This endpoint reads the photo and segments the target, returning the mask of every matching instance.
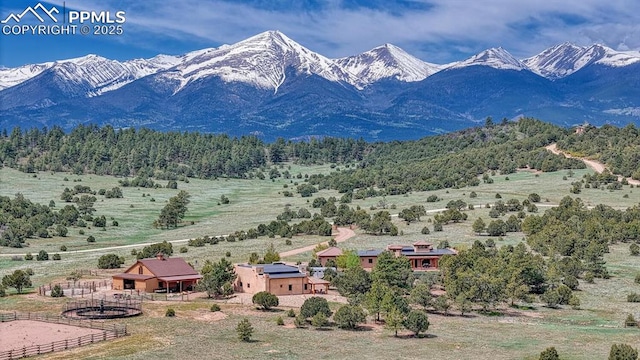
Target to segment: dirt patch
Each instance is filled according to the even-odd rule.
[[[82,336],[94,334],[103,334],[101,330],[58,324],[27,320],[18,320],[14,321],[0,323],[0,351],[4,351],[37,345],[43,345],[58,341],[69,339],[75,339]]]
[[[220,321],[228,317],[226,314],[220,311],[213,312],[205,310],[201,310],[199,311],[189,311],[185,312],[185,316],[197,320],[209,322],[213,322]]]
[[[339,227],[337,229],[337,233],[334,238],[337,243],[343,242],[352,237],[355,236],[355,232],[352,229]],[[279,254],[281,258],[287,257],[314,250],[317,245],[308,246],[283,252]],[[328,242],[324,242],[321,244],[328,244]]]

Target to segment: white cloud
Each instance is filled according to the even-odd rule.
[[[567,41],[583,45],[599,42],[616,49],[640,49],[640,2],[633,0],[606,1],[594,0],[535,1],[491,0],[432,0],[427,10],[389,11],[365,8],[345,8],[340,1],[327,2],[321,10],[294,11],[279,11],[262,9],[234,2],[216,1],[207,2],[192,0],[165,2],[156,1],[132,2],[125,5],[120,1],[66,0],[67,6],[89,9],[102,9],[108,6],[127,6],[127,27],[136,33],[190,41],[195,37],[214,46],[224,43],[232,43],[266,30],[277,29],[304,45],[327,56],[335,57],[351,55],[387,42],[398,45],[428,61],[443,62],[459,59],[461,49],[468,49],[470,55],[488,47],[501,46],[519,57],[530,56],[550,46]],[[423,52],[430,49],[440,49],[437,54]]]

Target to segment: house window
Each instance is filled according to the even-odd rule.
[[[250,288],[250,283],[248,283],[247,286],[247,288]]]
[[[291,291],[292,291],[292,285],[290,285],[292,284],[288,285],[288,290]]]
[[[141,274],[143,274],[143,268],[140,266],[138,269],[138,273]]]
[[[369,258],[368,261],[369,264],[372,264],[373,263],[373,259],[371,258]]]
[[[307,290],[308,288],[308,284],[304,284],[304,290]]]
[[[280,287],[281,288],[284,286],[281,284]]]
[[[243,284],[240,280],[239,285],[240,288],[241,286],[242,288]]]

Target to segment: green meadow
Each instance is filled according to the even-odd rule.
[[[124,321],[132,335],[121,339],[49,355],[48,358],[122,359],[177,358],[243,359],[326,359],[367,357],[373,359],[414,358],[457,359],[536,359],[544,348],[555,346],[562,359],[605,359],[613,342],[640,346],[640,330],[621,326],[628,313],[640,318],[640,304],[626,302],[626,294],[640,291],[634,279],[640,268],[638,258],[630,256],[628,244],[615,244],[604,257],[612,279],[597,279],[592,285],[581,280],[578,293],[582,309],[549,309],[537,303],[525,311],[502,307],[496,316],[476,314],[462,317],[454,310],[450,316],[429,313],[430,327],[425,338],[415,339],[405,335],[397,339],[370,319],[361,331],[295,329],[283,311],[261,312],[251,307],[220,302],[223,315],[212,319],[209,309],[213,300],[199,299],[186,303],[149,302],[145,304],[145,315]],[[112,252],[126,258],[125,266],[135,261],[130,249],[141,249],[145,243],[188,239],[206,235],[222,235],[270,222],[288,206],[294,209],[304,207],[314,214],[311,204],[315,197],[342,196],[335,191],[321,190],[311,198],[283,197],[283,190],[295,191],[296,182],[303,183],[305,174],[334,172],[329,166],[303,167],[290,164],[292,179],[258,180],[225,179],[209,180],[189,179],[188,183],[178,181],[178,190],[122,187],[124,198],[110,200],[96,194],[95,215],[108,217],[106,230],[70,227],[68,236],[29,240],[26,248],[0,248],[0,273],[4,275],[16,269],[29,267],[34,270],[33,283],[37,285],[63,279],[76,269],[96,269],[99,256]],[[343,248],[360,249],[383,248],[392,243],[409,244],[420,239],[436,244],[445,240],[455,247],[467,247],[477,240],[485,241],[488,237],[474,234],[470,226],[477,217],[490,221],[486,204],[494,204],[498,193],[503,201],[513,198],[524,200],[531,193],[538,193],[543,200],[537,204],[540,214],[565,196],[580,197],[588,207],[601,203],[622,209],[640,203],[640,189],[625,185],[622,190],[585,189],[579,194],[570,194],[571,183],[590,170],[575,170],[571,178],[566,171],[539,174],[524,171],[513,174],[493,176],[493,183],[470,188],[452,189],[355,200],[349,205],[375,212],[384,204],[392,215],[411,205],[424,205],[428,212],[420,221],[408,224],[395,216],[393,220],[402,234],[396,237],[367,235],[356,229],[356,236],[341,244]],[[47,204],[54,199],[56,210],[65,205],[60,196],[64,188],[80,184],[96,190],[118,186],[118,177],[53,173],[26,174],[4,167],[0,171],[0,195],[11,196],[20,192],[32,201]],[[202,247],[187,247],[187,253],[177,252],[187,241],[174,243],[174,253],[199,267],[206,259],[215,260],[229,253],[231,262],[246,261],[251,252],[262,253],[271,242],[279,252],[327,241],[328,237],[294,236],[289,246],[279,237],[219,243]],[[180,190],[186,190],[192,197],[184,224],[172,230],[155,229],[152,225],[167,200]],[[41,311],[57,314],[65,299],[15,295],[0,299],[0,311]],[[433,215],[450,201],[460,199],[475,206],[473,210],[464,210],[469,219],[460,223],[444,225],[443,232],[433,232]],[[248,317],[255,329],[254,342],[243,343],[236,339],[235,325],[244,317]],[[36,253],[41,250],[62,255],[61,261],[13,261],[11,254]],[[510,233],[506,237],[494,238],[497,246],[523,242],[523,233]],[[312,254],[308,252],[283,259],[287,261],[308,261]],[[177,318],[164,318],[166,307],[174,307]],[[287,326],[277,326],[274,319],[281,315]],[[442,200],[428,203],[427,198],[435,194]],[[218,203],[223,194],[231,200],[229,204]],[[427,236],[420,233],[425,225],[432,231]],[[115,271],[102,271],[99,277],[106,278]],[[91,244],[85,240],[91,234],[98,240]],[[61,245],[68,247],[66,253],[59,250]],[[111,249],[114,245],[131,247]],[[469,197],[473,190],[478,197]],[[112,227],[112,218],[119,223]],[[302,179],[294,178],[300,172]]]

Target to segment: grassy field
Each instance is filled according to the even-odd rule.
[[[133,336],[53,355],[49,358],[82,358],[93,359],[116,358],[140,359],[145,358],[305,359],[310,358],[330,359],[366,356],[375,359],[404,358],[473,359],[535,359],[546,347],[555,346],[563,359],[606,358],[612,342],[623,342],[640,348],[638,329],[624,329],[621,324],[629,312],[640,318],[640,304],[625,302],[628,292],[640,292],[640,286],[632,281],[640,269],[637,258],[629,256],[628,245],[618,243],[605,258],[612,278],[589,284],[582,282],[578,293],[583,310],[559,309],[553,310],[537,305],[531,310],[516,311],[506,308],[501,316],[474,315],[467,317],[430,314],[431,326],[425,339],[395,338],[375,324],[369,322],[363,331],[297,329],[275,326],[275,317],[284,312],[260,312],[246,306],[223,304],[224,319],[212,319],[208,310],[212,300],[200,299],[187,303],[146,303],[144,316],[125,320]],[[230,179],[208,180],[190,179],[189,183],[179,182],[178,190],[160,189],[123,188],[124,199],[103,199],[97,195],[96,213],[119,221],[119,227],[107,226],[107,231],[84,228],[85,234],[79,235],[79,228],[70,229],[69,236],[29,240],[29,247],[21,249],[0,248],[0,254],[36,253],[42,248],[53,254],[64,244],[71,251],[225,234],[270,222],[289,204],[292,208],[305,207],[314,212],[307,198],[282,196],[282,190],[293,190],[295,180],[279,179],[274,180],[244,180]],[[478,216],[489,222],[488,210],[482,205],[496,202],[496,192],[506,201],[511,198],[524,199],[531,193],[539,193],[543,200],[538,206],[540,212],[556,204],[565,196],[579,197],[588,205],[604,203],[621,209],[640,203],[640,189],[624,186],[622,190],[583,189],[581,195],[569,194],[570,183],[590,171],[578,170],[570,179],[562,180],[567,171],[539,174],[525,172],[493,177],[494,183],[471,188],[421,192],[384,198],[393,214],[410,205],[424,205],[427,210],[443,209],[449,200],[461,199],[476,206],[466,212],[470,218],[463,223],[446,225],[443,232],[433,232],[432,213],[409,225],[395,216],[394,221],[403,235],[395,237],[365,235],[360,232],[340,246],[355,249],[383,248],[390,243],[410,244],[418,239],[436,243],[445,240],[457,247],[469,246],[474,240],[487,240],[472,233],[471,225]],[[59,198],[64,188],[79,184],[91,186],[92,190],[109,189],[118,185],[117,177],[40,173],[37,177],[4,168],[0,172],[0,195],[11,196],[19,192],[31,200],[46,204],[53,199],[58,209],[64,204]],[[95,269],[98,257],[106,252],[125,256],[127,265],[134,261],[130,248],[79,253],[61,252],[62,260],[42,262],[13,261],[8,257],[0,257],[0,275],[18,268],[31,267],[35,273],[33,280],[36,285],[63,278],[75,269]],[[312,236],[294,237],[289,247],[282,238],[224,242],[199,248],[189,247],[188,252],[180,255],[198,267],[207,259],[216,260],[229,251],[233,262],[246,261],[250,252],[262,252],[271,241],[281,251],[317,243],[328,238]],[[186,221],[195,223],[173,230],[154,229],[151,224],[168,198],[180,190],[187,190],[192,196]],[[12,296],[0,299],[0,310],[43,311],[57,314],[65,300],[38,297],[34,295]],[[240,343],[233,328],[246,315],[255,327],[255,343]],[[291,165],[291,174],[311,174],[331,171],[328,166],[303,167]],[[379,206],[381,197],[353,201],[351,205],[367,209]],[[524,234],[516,233],[496,240],[498,246],[521,242]],[[177,309],[177,319],[164,318],[164,312],[169,305]],[[307,261],[312,254],[308,252],[285,259],[289,261]],[[341,196],[337,192],[324,190],[313,196]],[[231,201],[229,205],[217,205],[221,195],[227,195]],[[434,203],[425,202],[432,193],[443,199]],[[428,236],[419,233],[425,225],[432,230]],[[87,244],[87,235],[96,236],[97,243]],[[470,191],[476,191],[477,198],[469,198]],[[178,248],[187,243],[174,244],[176,255]]]

